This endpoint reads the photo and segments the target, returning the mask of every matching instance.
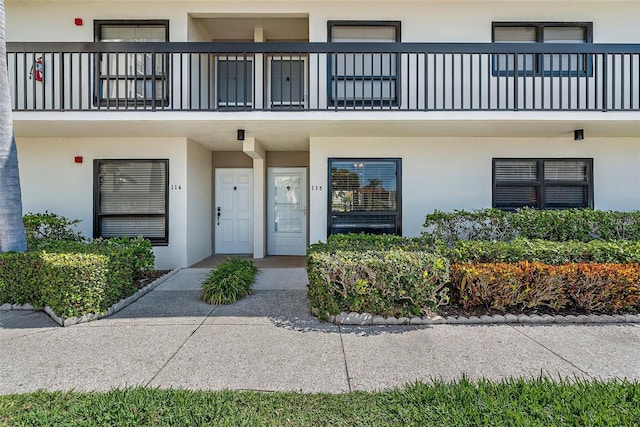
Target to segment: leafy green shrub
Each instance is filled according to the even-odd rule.
[[[109,269],[112,264],[109,256],[93,254],[65,254],[41,253],[41,259],[44,266],[40,276],[43,301],[59,316],[67,318],[92,313],[104,312],[113,304],[125,296],[121,291],[123,287],[120,279]]]
[[[597,311],[612,312],[623,310],[635,311],[640,309],[640,264],[576,263],[570,263],[557,266],[536,262],[523,261],[514,263],[456,263],[451,266],[451,296],[453,302],[465,308],[484,307],[501,311],[543,308],[550,308],[555,310],[570,309],[585,312]]]
[[[72,220],[63,216],[46,211],[43,213],[28,213],[23,216],[23,220],[28,247],[30,251],[49,244],[53,241],[82,241],[86,239],[76,230],[76,226],[81,220]]]
[[[450,246],[459,240],[510,240],[517,237],[507,218],[509,214],[498,209],[481,209],[472,211],[458,210],[451,212],[443,212],[438,210],[426,215],[426,220],[423,226],[427,229],[423,234],[423,238],[431,243],[442,242]]]
[[[412,238],[388,234],[374,235],[361,233],[359,234],[340,234],[330,235],[327,239],[326,243],[317,243],[309,246],[307,252],[308,254],[321,252],[326,253],[334,253],[337,251],[383,251],[392,249],[417,250],[422,250],[428,248],[423,238]]]
[[[440,241],[449,246],[453,246],[457,240],[466,240],[507,241],[515,238],[536,239],[555,241],[589,241],[597,239],[602,240],[640,240],[640,211],[626,212],[601,211],[588,209],[548,210],[520,209],[515,212],[506,212],[495,209],[479,209],[481,210],[445,212],[436,211],[426,216],[424,238],[429,243]]]
[[[404,316],[425,314],[434,310],[448,300],[446,284],[448,282],[449,264],[447,259],[436,254],[423,251],[406,251],[393,249],[388,251],[344,251],[312,252],[307,256],[307,269],[309,280],[308,294],[312,307],[317,308],[323,314],[337,314],[341,312],[363,312],[391,316]]]
[[[32,252],[26,252],[22,253],[6,253],[0,254],[0,304],[6,303],[19,304],[30,304],[37,308],[45,305],[42,296],[42,282],[40,279],[45,267],[40,253]]]
[[[49,306],[58,316],[71,317],[105,311],[110,305],[136,292],[137,288],[134,283],[136,276],[153,267],[154,260],[150,241],[140,238],[122,238],[89,242],[57,240],[49,242],[47,249],[16,254],[0,254],[0,303],[31,304],[36,307]]]
[[[231,258],[212,270],[202,284],[202,292],[201,297],[203,301],[209,304],[230,304],[234,302],[238,299],[251,293],[251,289],[255,281],[255,277],[258,270],[250,259],[237,258]]]
[[[558,242],[539,240],[516,239],[508,242],[502,241],[470,241],[460,240],[456,242],[453,248],[444,251],[452,262],[474,262],[478,263],[501,262],[535,261],[556,265],[568,263],[583,262],[610,263],[640,263],[640,241],[611,241],[595,240],[587,242],[572,241]]]

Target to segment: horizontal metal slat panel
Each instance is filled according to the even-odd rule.
[[[161,238],[165,237],[165,217],[103,217],[101,220],[101,236],[107,238],[125,236],[136,236],[140,235],[149,238]]]
[[[496,182],[510,182],[521,181],[525,182],[538,181],[537,162],[534,160],[500,160],[495,162],[495,178]]]

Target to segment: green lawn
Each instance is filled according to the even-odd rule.
[[[106,393],[40,392],[0,397],[0,425],[19,426],[45,425],[66,426],[210,425],[271,426],[362,426],[409,425],[432,426],[640,426],[640,383],[623,381],[554,381],[542,378],[529,380],[486,381],[470,382],[464,379],[454,383],[437,381],[430,385],[419,383],[396,390],[369,393],[361,392],[334,395],[330,394],[272,393],[240,391],[226,391],[216,392],[136,388],[110,391]]]

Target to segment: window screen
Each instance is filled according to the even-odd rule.
[[[94,164],[95,174],[95,203],[94,236],[107,238],[122,236],[142,236],[149,239],[155,243],[168,243],[167,219],[168,201],[168,160],[96,160]]]
[[[584,208],[593,206],[592,187],[592,159],[494,159],[493,164],[493,206],[501,209],[512,210],[524,207],[557,209],[570,208]]]
[[[400,197],[400,159],[329,159],[330,174],[329,193],[329,234],[365,232],[375,234],[387,233],[392,234],[401,234]]]
[[[398,56],[393,53],[336,53],[329,56],[331,76],[330,98],[333,105],[339,106],[362,105],[397,105],[397,88],[399,71]],[[379,43],[392,43],[400,40],[400,22],[384,23],[362,23],[334,22],[329,24],[329,38],[331,42],[356,42]]]

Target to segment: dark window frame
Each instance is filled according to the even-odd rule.
[[[586,206],[582,207],[594,209],[594,192],[593,169],[593,158],[514,158],[507,157],[503,158],[492,158],[492,207],[503,210],[514,210],[519,207],[502,207],[496,206],[496,188],[502,186],[521,186],[526,187],[535,186],[536,190],[537,206],[530,206],[535,209],[569,209],[573,207],[553,207],[547,208],[545,205],[545,191],[547,186],[576,186],[578,185],[586,187]],[[496,181],[496,163],[500,161],[536,161],[538,179],[534,181],[517,181],[498,184]],[[586,163],[587,170],[586,175],[586,182],[568,181],[558,181],[548,182],[544,178],[544,163],[548,161],[561,162],[582,161]]]
[[[348,213],[343,215],[358,217],[381,215],[388,215],[392,214],[396,216],[395,235],[402,235],[402,158],[388,157],[382,157],[378,158],[370,157],[329,157],[327,163],[328,167],[327,184],[327,236],[332,235],[332,199],[333,195],[332,178],[332,166],[333,162],[356,162],[363,163],[369,161],[387,161],[396,163],[396,210],[392,212],[390,211],[376,211],[366,212]]]
[[[502,70],[498,69],[497,53],[492,56],[492,76],[508,76],[529,77],[535,76],[554,77],[593,77],[593,59],[592,55],[584,54],[575,54],[582,55],[582,65],[580,70],[544,70],[544,54],[530,54],[534,56],[534,70],[529,70],[525,69],[521,70]],[[492,21],[491,36],[492,43],[505,43],[495,41],[496,28],[513,27],[527,27],[536,28],[536,43],[544,43],[544,27],[581,27],[584,32],[584,43],[593,43],[593,22],[581,21],[574,22],[564,21],[556,22],[552,21]],[[560,53],[559,56],[567,55]]]
[[[100,232],[101,218],[106,217],[148,217],[152,216],[165,218],[165,235],[161,238],[154,238],[144,237],[150,240],[153,246],[168,246],[169,242],[169,159],[157,159],[153,158],[145,159],[131,159],[124,158],[120,159],[95,159],[93,163],[94,164],[93,177],[93,200],[94,204],[93,215],[93,237],[98,238],[102,237]],[[142,163],[145,162],[160,162],[165,164],[165,214],[100,214],[100,190],[99,173],[101,164],[115,163],[116,162]]]
[[[125,107],[130,106],[143,108],[147,106],[163,107],[169,105],[171,88],[169,55],[164,53],[161,57],[163,64],[163,73],[157,74],[155,68],[152,74],[146,74],[142,75],[142,80],[138,80],[136,75],[133,79],[134,83],[140,81],[144,83],[148,80],[152,81],[153,98],[147,99],[139,99],[136,97],[133,99],[113,99],[103,96],[101,66],[104,54],[96,54],[94,65],[94,106],[121,106]],[[152,19],[146,20],[134,19],[130,20],[126,19],[97,19],[93,21],[94,27],[94,42],[101,42],[102,26],[110,25],[115,26],[135,26],[139,27],[146,26],[165,26],[165,41],[169,42],[169,19]],[[156,96],[155,88],[158,80],[164,83],[165,89],[161,97]],[[117,74],[113,76],[107,75],[107,79],[121,80],[120,76]],[[131,81],[130,76],[125,76],[124,81]],[[154,54],[156,57],[162,54]]]
[[[396,59],[395,64],[395,76],[379,76],[381,81],[389,80],[395,82],[395,96],[388,101],[383,99],[377,100],[373,99],[369,100],[347,99],[342,100],[334,98],[333,89],[334,76],[332,70],[332,56],[330,53],[327,57],[327,101],[329,106],[342,108],[351,107],[358,107],[369,106],[373,107],[380,106],[396,107],[400,105],[401,85],[400,77],[401,73],[400,54],[395,54]],[[329,20],[327,23],[327,38],[328,42],[332,42],[332,27],[346,26],[395,27],[396,43],[401,42],[401,21],[385,20]],[[359,79],[365,80],[367,76],[348,76],[342,76],[347,82],[349,77],[355,81]]]

